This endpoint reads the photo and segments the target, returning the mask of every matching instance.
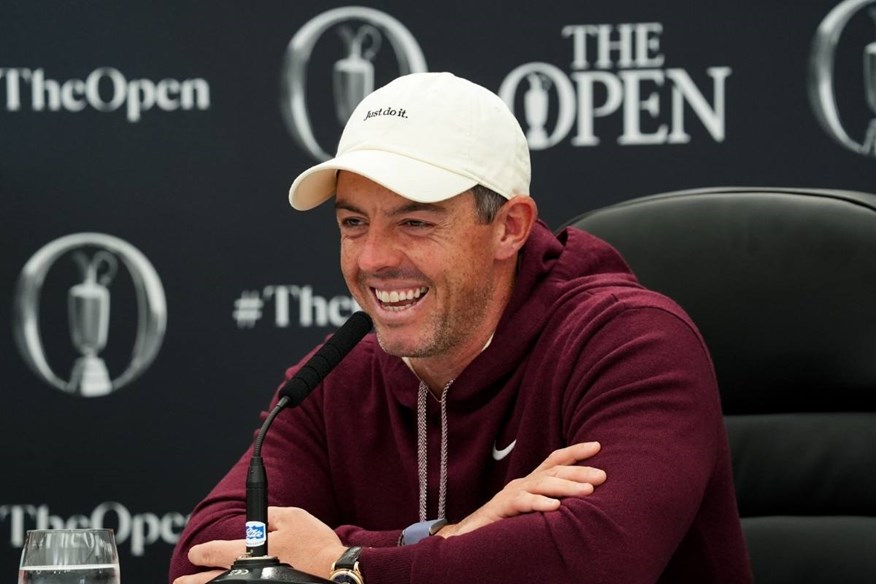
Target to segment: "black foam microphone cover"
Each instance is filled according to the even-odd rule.
[[[294,407],[306,398],[309,394],[372,328],[372,320],[364,311],[358,311],[349,317],[345,324],[340,327],[296,374],[286,382],[279,392],[280,397],[288,398],[287,406]]]

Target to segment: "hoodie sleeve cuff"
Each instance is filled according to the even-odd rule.
[[[338,527],[335,531],[338,536],[345,545],[351,546],[353,545],[365,548],[370,547],[377,548],[392,547],[397,546],[401,534],[401,530],[374,531],[363,529],[359,527],[351,525],[343,525]]]

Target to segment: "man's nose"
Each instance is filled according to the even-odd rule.
[[[366,272],[375,273],[385,269],[398,267],[402,260],[402,250],[395,238],[389,232],[372,229],[366,236],[362,246],[359,251],[358,263],[361,270]]]

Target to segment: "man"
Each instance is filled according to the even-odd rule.
[[[566,230],[557,238],[537,218],[536,206],[529,194],[529,152],[519,124],[502,101],[488,90],[444,72],[403,76],[365,98],[348,121],[335,158],[301,173],[290,189],[291,206],[304,211],[334,197],[345,281],[356,300],[372,316],[375,328],[301,406],[278,416],[262,448],[271,485],[270,552],[300,570],[329,578],[335,562],[346,568],[336,581],[375,584],[461,582],[749,582],[750,576],[735,503],[728,451],[712,367],[702,339],[683,311],[668,299],[642,288],[613,248],[579,230]],[[243,553],[243,495],[248,453],[196,509],[175,551],[170,577],[211,569],[176,581],[185,584],[207,581]]]

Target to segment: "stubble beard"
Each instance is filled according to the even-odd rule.
[[[424,327],[423,334],[414,344],[389,341],[390,334],[385,335],[381,325],[374,323],[378,343],[385,352],[398,357],[415,358],[433,358],[449,354],[456,348],[466,343],[476,332],[488,313],[488,308],[493,299],[492,285],[486,284],[478,289],[467,291],[461,306],[453,307],[432,314]]]

